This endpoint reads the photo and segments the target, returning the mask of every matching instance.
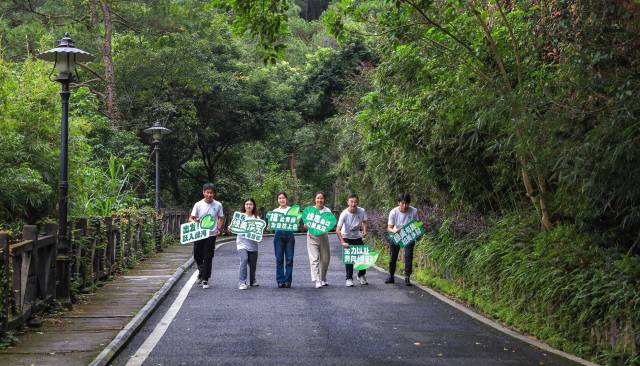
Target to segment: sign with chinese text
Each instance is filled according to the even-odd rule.
[[[210,229],[214,227],[216,223],[215,219],[210,215],[205,215],[197,222],[190,222],[180,225],[180,243],[185,244],[204,239],[210,236]]]
[[[325,234],[331,230],[336,224],[336,219],[332,212],[324,212],[321,214],[317,208],[313,206],[310,206],[305,209],[302,215],[302,221],[306,224],[308,228],[310,233],[314,235],[321,235]]]
[[[388,239],[394,244],[399,246],[403,248],[413,243],[422,236],[426,233],[426,231],[422,222],[416,220],[412,220],[401,228],[398,232],[393,234],[391,233],[388,234]]]
[[[286,214],[280,212],[274,211],[269,211],[266,216],[269,226],[270,230],[293,231],[298,231],[298,224],[301,216],[300,211],[300,207],[297,205],[293,205],[295,206],[290,207]]]
[[[369,246],[365,245],[350,245],[349,248],[342,248],[343,256],[342,256],[344,264],[354,264],[354,270],[361,270],[366,269],[374,265],[378,257],[378,253],[372,250]]]
[[[266,226],[266,222],[258,218],[248,218],[246,214],[235,211],[232,220],[229,226],[230,231],[235,234],[240,235],[250,240],[258,242],[262,240],[263,232]]]

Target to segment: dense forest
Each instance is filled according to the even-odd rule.
[[[418,243],[418,279],[556,347],[608,364],[640,364],[640,103],[640,3],[633,0],[492,1],[352,0],[327,1],[251,0],[17,0],[0,2],[0,229],[17,232],[23,223],[41,223],[55,218],[60,122],[59,84],[49,80],[53,65],[36,60],[35,54],[54,47],[65,31],[96,59],[78,67],[79,80],[71,85],[70,210],[73,216],[106,216],[120,209],[153,205],[153,168],[150,140],[142,131],[157,121],[173,131],[160,144],[162,203],[165,207],[189,207],[198,197],[203,182],[215,182],[219,200],[232,211],[246,195],[254,197],[260,207],[272,208],[275,192],[285,189],[297,204],[310,204],[314,190],[326,191],[329,206],[343,209],[348,192],[358,193],[365,208],[383,213],[394,206],[397,192],[411,192],[431,232]]]

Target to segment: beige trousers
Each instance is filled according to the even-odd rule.
[[[324,235],[316,236],[308,233],[307,241],[307,245],[312,281],[320,280],[325,282],[330,260],[330,249],[328,235]]]

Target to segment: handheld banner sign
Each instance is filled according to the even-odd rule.
[[[300,207],[297,205],[293,205],[295,206],[290,207],[286,214],[279,212],[275,211],[271,211],[267,212],[267,219],[271,230],[292,231],[298,231],[298,224],[301,216],[300,211]]]
[[[231,232],[238,235],[242,235],[246,238],[253,241],[258,241],[258,242],[262,240],[263,232],[266,226],[266,222],[258,218],[248,218],[246,214],[235,211],[231,222],[229,228]]]
[[[321,214],[317,208],[312,206],[305,208],[305,209],[302,215],[302,219],[304,223],[308,226],[310,233],[314,235],[320,235],[325,234],[331,230],[336,224],[336,219],[332,212],[324,212]]]
[[[396,234],[388,233],[388,239],[394,244],[399,246],[403,248],[413,243],[418,239],[424,235],[426,231],[422,222],[416,220],[412,220],[401,228]]]
[[[366,269],[370,267],[376,263],[378,257],[378,253],[372,250],[369,246],[365,245],[350,245],[349,248],[342,248],[343,256],[342,256],[344,264],[354,264],[354,270],[362,270]]]
[[[204,239],[210,236],[210,229],[215,226],[215,221],[212,221],[214,225],[209,225],[211,224],[208,220],[211,220],[211,215],[206,215],[201,220],[201,222],[190,222],[180,225],[180,243],[185,244],[193,242],[199,240]],[[206,227],[203,227],[202,220],[206,221]]]

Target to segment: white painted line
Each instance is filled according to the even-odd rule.
[[[136,352],[127,362],[125,366],[141,366],[151,353],[162,337],[179,311],[197,279],[198,271],[197,269],[185,284],[171,306],[149,336]],[[215,246],[216,249],[230,242],[229,240],[228,242],[220,243]]]
[[[466,307],[430,288],[415,282],[411,282],[417,287],[435,297],[439,300],[462,312],[486,325],[487,325],[501,332],[547,352],[555,354],[570,360],[586,366],[600,366],[597,364],[592,362],[554,348],[532,337],[521,334],[498,323]],[[388,273],[388,271],[376,265],[372,267],[383,273]],[[394,277],[404,280],[404,278],[398,275]]]
[[[164,334],[177,314],[197,279],[198,272],[195,270],[191,277],[185,284],[171,306],[149,336],[147,338],[137,351],[129,360],[126,365],[129,366],[141,366],[153,350]]]

